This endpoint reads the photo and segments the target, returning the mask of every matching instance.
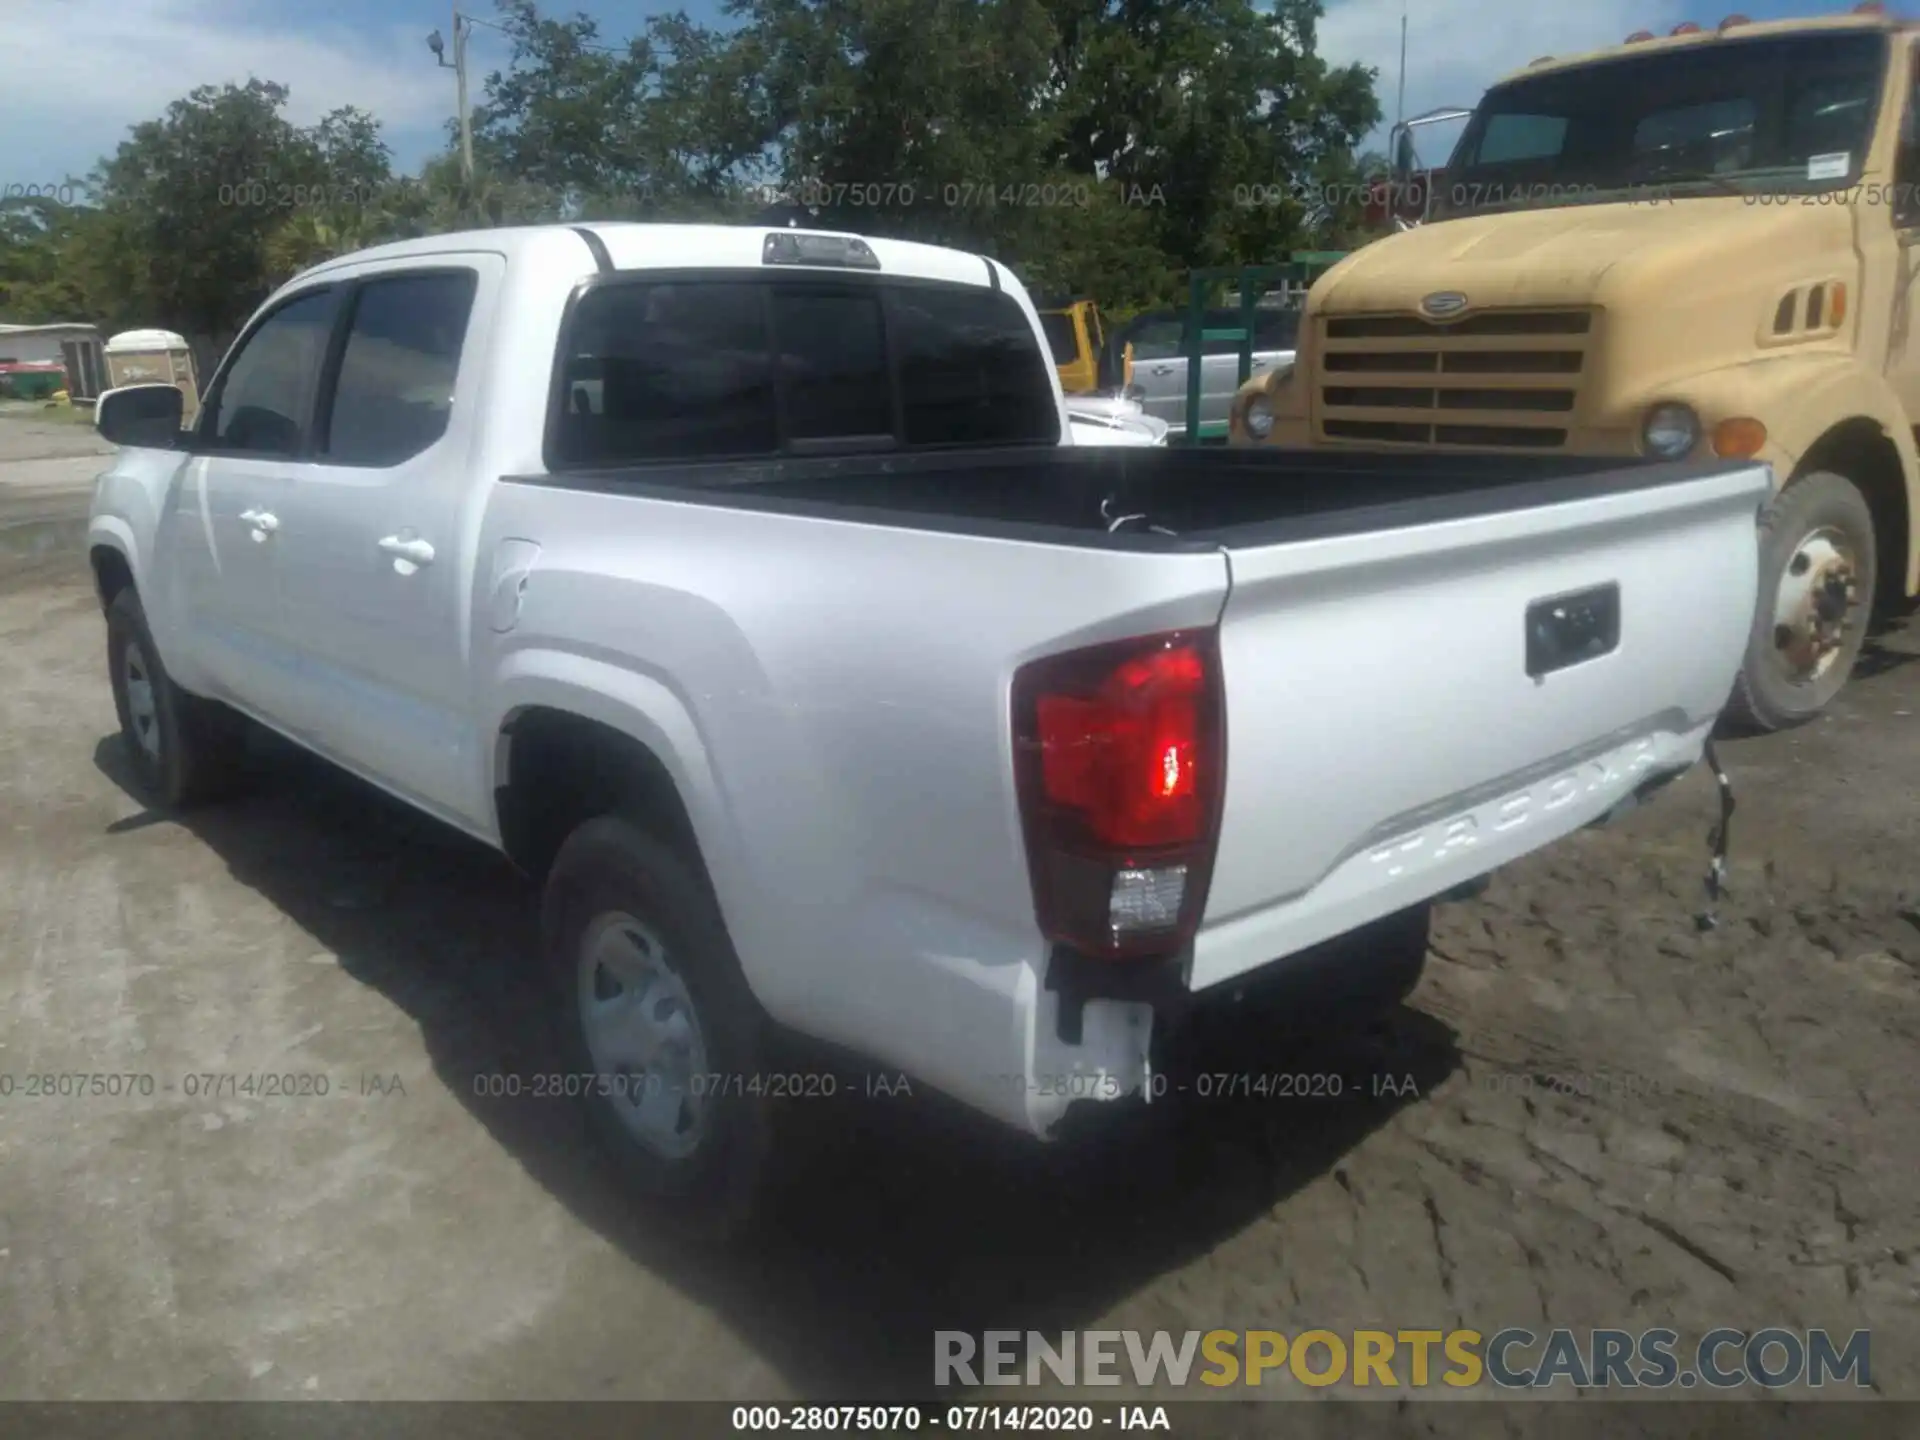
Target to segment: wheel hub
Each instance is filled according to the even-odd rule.
[[[599,1078],[599,1088],[630,1135],[643,1146],[666,1159],[682,1159],[700,1146],[706,1129],[707,1052],[697,1009],[658,932],[628,914],[611,913],[598,916],[586,929],[580,946],[577,993],[586,1048]]]
[[[1830,669],[1845,646],[1848,626],[1860,601],[1858,565],[1847,541],[1838,531],[1823,528],[1806,536],[1792,553],[1779,581],[1774,610],[1773,637],[1776,654],[1789,677],[1799,683],[1818,679]]]
[[[130,642],[122,653],[122,676],[132,737],[143,753],[153,760],[159,759],[160,743],[155,689],[145,658],[137,642]]]

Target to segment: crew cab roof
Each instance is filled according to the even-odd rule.
[[[558,224],[465,231],[388,243],[325,261],[294,278],[304,281],[360,264],[480,251],[501,254],[512,264],[529,260],[577,269],[583,278],[599,268],[590,234],[603,246],[614,269],[760,269],[763,263],[763,243],[769,233],[848,236],[846,232],[746,225],[604,222],[575,225]],[[1003,285],[1006,273],[984,257],[959,250],[894,239],[859,236],[878,258],[882,275],[985,286]]]
[[[1652,39],[1564,57],[1551,57],[1508,74],[1495,81],[1496,86],[1538,75],[1639,54],[1729,43],[1743,39],[1799,34],[1847,31],[1878,31],[1890,33],[1920,30],[1920,25],[1885,14],[1844,15],[1743,23],[1723,33],[1703,23],[1699,32],[1674,36],[1656,36]]]

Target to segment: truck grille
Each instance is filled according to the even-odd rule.
[[[1592,330],[1593,314],[1586,310],[1524,311],[1486,311],[1448,324],[1411,315],[1322,316],[1320,329],[1321,383],[1318,429],[1321,439],[1485,448],[1553,449],[1566,443]]]

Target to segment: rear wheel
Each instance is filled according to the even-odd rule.
[[[1729,715],[1746,728],[1766,732],[1801,724],[1819,714],[1844,687],[1856,663],[1866,635],[1876,583],[1876,541],[1870,509],[1858,488],[1838,473],[1816,472],[1790,484],[1770,503],[1760,526],[1760,581],[1758,602],[1747,654],[1730,702]]]
[[[774,1117],[763,1079],[764,1019],[745,982],[715,901],[691,863],[625,818],[603,817],[585,823],[565,842],[550,872],[542,911],[546,959],[560,998],[560,1043],[570,1074],[579,1075],[588,1125],[627,1183],[704,1239],[731,1239],[755,1219],[770,1178]]]

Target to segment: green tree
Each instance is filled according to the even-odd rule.
[[[605,42],[596,22],[583,14],[564,20],[543,17],[531,0],[501,0],[502,25],[514,43],[509,68],[488,75],[474,119],[476,170],[542,188],[573,212],[600,219],[714,214],[743,182],[762,175],[770,133],[754,86],[755,46],[716,35],[677,13],[648,19],[641,34],[620,46]]]
[[[289,90],[276,83],[251,78],[245,85],[201,86],[171,105],[162,118],[141,124],[95,171],[88,185],[94,206],[87,283],[94,308],[118,321],[159,324],[197,334],[229,334],[292,268],[365,237],[370,226],[362,213],[391,177],[388,152],[373,118],[353,109],[335,111],[310,128],[296,127],[283,116]]]
[[[303,129],[286,120],[287,87],[267,81],[200,87],[133,132],[87,181],[87,204],[64,209],[37,202],[0,208],[0,301],[10,314],[70,316],[215,334],[230,332],[271,288],[310,264],[381,240],[474,227],[583,218],[754,220],[776,192],[813,223],[979,248],[1012,264],[1036,287],[1089,294],[1114,311],[1182,300],[1189,267],[1276,262],[1292,248],[1336,248],[1359,231],[1359,186],[1372,160],[1353,151],[1380,116],[1371,71],[1329,67],[1316,53],[1320,0],[728,0],[728,29],[702,28],[680,13],[652,17],[631,41],[608,42],[590,17],[543,17],[533,0],[500,0],[513,59],[485,80],[475,113],[475,175],[466,179],[449,148],[412,177],[396,177],[376,118],[347,108]]]
[[[764,58],[762,109],[776,130],[783,180],[804,204],[817,201],[824,218],[883,233],[894,232],[1008,253],[1048,227],[1038,212],[1042,198],[1058,199],[1063,183],[1093,181],[1091,171],[1073,175],[1060,167],[1056,115],[1047,93],[1053,32],[1042,0],[737,0],[731,9],[747,23],[741,42]]]
[[[750,48],[761,64],[753,114],[772,128],[784,179],[796,191],[841,203],[821,217],[860,228],[975,246],[1114,305],[1178,299],[1190,267],[1275,262],[1309,242],[1317,248],[1358,214],[1351,149],[1379,118],[1372,71],[1330,67],[1316,53],[1320,0],[1278,0],[1268,9],[1243,0],[733,0],[728,9],[743,24],[734,45]]]
[[[86,291],[82,260],[90,211],[50,196],[0,199],[0,315],[13,323],[45,323],[89,318],[94,311]]]

